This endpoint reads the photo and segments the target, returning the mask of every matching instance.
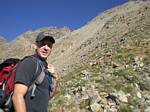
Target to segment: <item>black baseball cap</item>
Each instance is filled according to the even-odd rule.
[[[43,32],[41,32],[37,35],[36,42],[39,42],[46,38],[48,38],[50,42],[51,41],[54,45],[55,41],[55,40],[51,33],[47,31]]]

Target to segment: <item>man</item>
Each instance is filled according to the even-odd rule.
[[[16,70],[15,83],[14,88],[14,92],[12,98],[14,106],[15,112],[47,112],[49,98],[50,98],[53,96],[57,86],[58,76],[53,65],[47,63],[46,61],[52,50],[52,47],[55,42],[54,38],[53,37],[49,32],[42,32],[40,33],[39,33],[36,39],[35,46],[35,54],[24,59],[19,65]],[[42,63],[48,72],[49,73],[45,72],[45,76],[44,79],[41,84],[39,84],[35,90],[35,96],[33,99],[31,96],[31,92],[33,92],[29,89],[33,82],[36,78],[37,61],[34,61],[36,60],[32,58],[34,57]],[[53,79],[53,83],[50,91],[49,87],[50,89],[50,83],[48,77],[52,78]]]

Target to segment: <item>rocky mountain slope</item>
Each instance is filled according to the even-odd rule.
[[[60,80],[56,95],[49,103],[49,112],[150,112],[150,43],[150,1],[148,0],[142,1],[131,1],[122,5],[106,11],[100,14],[89,22],[84,26],[77,30],[71,31],[67,28],[58,29],[56,28],[42,28],[34,32],[27,32],[22,35],[18,36],[17,39],[9,43],[4,44],[0,45],[0,58],[2,59],[10,57],[17,57],[21,58],[26,55],[30,54],[33,52],[31,44],[35,38],[38,32],[42,30],[48,30],[53,33],[56,37],[56,42],[52,53],[48,60],[49,62],[54,64],[56,67],[60,76]]]
[[[1,36],[0,37],[0,45],[5,43],[5,39]]]

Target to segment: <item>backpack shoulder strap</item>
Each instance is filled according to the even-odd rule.
[[[45,74],[44,69],[45,71],[45,67],[42,62],[42,61],[33,56],[31,56],[36,62],[37,63],[35,75],[37,76],[35,80],[36,82],[36,84],[38,84],[42,83],[43,79],[44,81]],[[41,71],[39,74],[38,72],[40,67]]]
[[[35,78],[35,80],[38,79],[37,83],[38,82],[42,82],[42,79],[44,79],[44,76],[42,76],[38,75],[41,74],[42,70],[44,72],[45,67],[44,66],[42,63],[42,61],[36,58],[36,57],[32,55],[30,56],[26,56],[20,61],[22,61],[27,58],[32,58],[36,63],[36,67],[35,76],[38,77],[39,76],[42,78]],[[41,72],[39,74],[39,67],[41,70]]]
[[[31,84],[28,89],[29,92],[32,88],[31,97],[35,97],[35,91],[36,87],[42,83],[44,79],[45,75],[45,71],[44,73],[45,68],[41,61],[35,57],[34,56],[30,56],[36,61],[37,65],[35,74],[36,78],[35,79]],[[39,68],[41,68],[41,72],[39,74],[38,70],[39,72]]]

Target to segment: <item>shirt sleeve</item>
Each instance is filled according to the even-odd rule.
[[[16,69],[15,76],[15,83],[20,83],[25,85],[28,86],[30,85],[33,79],[36,72],[37,62],[33,60],[33,59],[29,57],[29,58],[24,59],[22,62],[20,62]]]

